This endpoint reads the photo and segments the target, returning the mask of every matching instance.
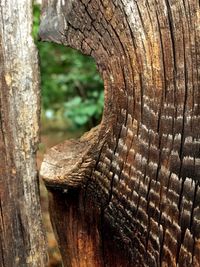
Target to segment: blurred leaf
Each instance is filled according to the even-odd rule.
[[[79,125],[83,125],[87,123],[88,119],[86,115],[82,115],[78,116],[75,116],[74,119],[75,123],[77,123]]]

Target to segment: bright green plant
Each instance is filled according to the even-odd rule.
[[[103,97],[103,83],[96,69],[96,66],[92,58],[84,55],[75,50],[57,44],[38,42],[37,38],[39,23],[40,10],[39,6],[34,6],[34,17],[33,34],[37,44],[40,56],[41,77],[42,101],[43,114],[49,119],[54,119],[61,118],[71,124],[72,127],[79,127],[90,128],[99,122],[102,113],[104,100]]]

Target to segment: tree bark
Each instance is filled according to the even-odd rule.
[[[104,113],[101,124],[77,141],[70,140],[51,149],[46,156],[42,165],[41,172],[50,193],[50,211],[65,266],[153,266],[200,266],[200,114],[200,5],[198,0],[147,0],[100,0],[44,1],[40,33],[41,38],[73,47],[94,58],[104,81],[105,95]]]
[[[32,29],[32,0],[6,0],[0,0],[0,109],[0,266],[5,267],[18,267],[26,266],[35,267],[44,266],[47,261],[46,252],[46,244],[43,230],[39,197],[38,177],[36,166],[36,155],[39,133],[39,123],[40,101],[39,85],[38,64],[37,52],[31,35]]]

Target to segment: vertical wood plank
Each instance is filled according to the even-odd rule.
[[[18,267],[27,266],[36,267],[45,266],[46,260],[46,246],[41,217],[41,211],[39,199],[39,193],[38,178],[36,166],[36,154],[38,142],[39,130],[39,121],[40,103],[38,61],[37,53],[32,36],[32,0],[0,0],[0,265],[3,267]]]

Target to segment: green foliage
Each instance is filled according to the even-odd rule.
[[[39,50],[40,57],[41,77],[42,99],[43,114],[49,119],[54,119],[61,118],[72,125],[72,127],[83,127],[88,128],[93,126],[99,122],[102,113],[104,100],[103,97],[103,83],[96,69],[96,66],[92,58],[81,54],[77,51],[70,48],[55,44],[45,42],[45,43],[36,41],[38,32],[40,11],[39,6],[34,6],[34,16],[33,35]]]

